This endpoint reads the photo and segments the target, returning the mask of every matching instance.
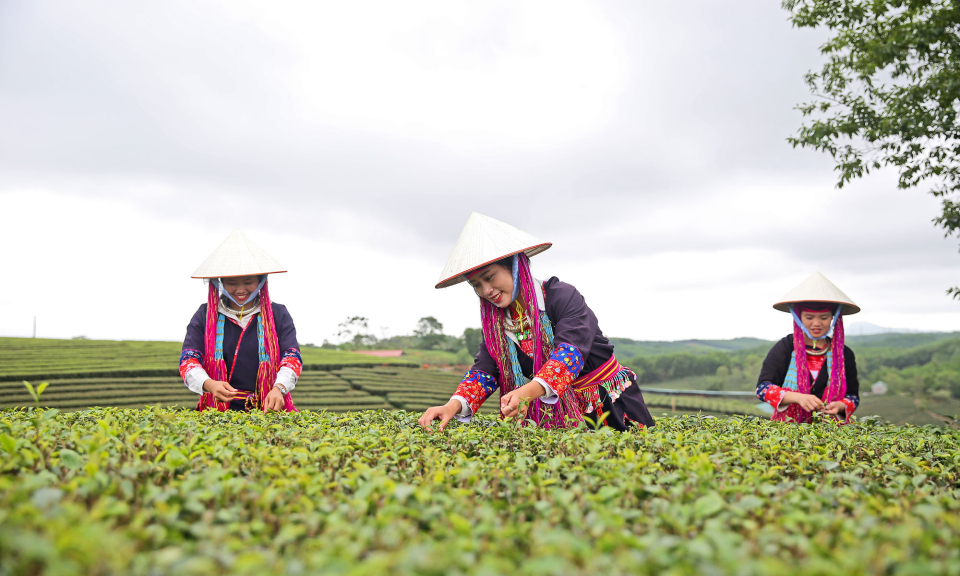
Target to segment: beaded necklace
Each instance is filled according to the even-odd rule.
[[[531,323],[528,317],[524,317],[522,304],[519,299],[514,302],[511,312],[511,317],[512,323],[504,326],[509,331],[516,334],[518,341],[530,340],[532,338]]]

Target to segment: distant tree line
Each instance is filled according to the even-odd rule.
[[[483,332],[478,328],[468,328],[459,336],[445,334],[443,324],[433,316],[427,316],[418,320],[410,335],[402,335],[377,337],[371,329],[369,319],[363,316],[350,316],[338,325],[334,341],[324,340],[320,348],[348,351],[369,350],[416,350],[446,353],[445,357],[452,363],[463,364],[471,363],[479,348]],[[304,347],[316,347],[312,344],[305,344]]]
[[[933,335],[891,335],[873,336],[861,343],[852,345],[857,356],[861,392],[869,392],[871,384],[880,380],[887,384],[891,393],[950,396],[960,399],[960,338],[943,335],[949,339],[918,345]],[[770,344],[732,351],[704,351],[657,354],[646,353],[620,360],[636,373],[640,384],[649,385],[691,378],[697,387],[710,390],[752,390],[756,385],[761,366]],[[429,352],[436,359],[423,362],[470,365],[478,350],[483,336],[480,328],[468,328],[459,336],[445,334],[443,324],[431,316],[420,318],[409,335],[376,337],[369,326],[369,318],[352,315],[339,324],[335,343],[325,340],[321,348],[348,350],[398,349]],[[638,346],[647,343],[633,342]]]
[[[861,393],[869,391],[874,382],[883,381],[888,387],[890,393],[902,393],[916,396],[941,395],[960,399],[960,338],[952,338],[927,344],[904,348],[885,346],[852,346],[856,355]],[[691,353],[666,354],[657,356],[643,355],[621,361],[636,372],[640,383],[650,385],[687,378],[703,378],[697,383],[700,388],[718,390],[752,390],[756,385],[763,359],[767,351],[766,346],[733,352]],[[920,337],[912,338],[908,336],[897,339],[893,335],[886,344],[898,342],[909,347],[915,341],[922,341]]]
[[[949,396],[960,399],[960,339],[951,339],[906,350],[882,349],[863,349],[857,353],[860,370],[861,390],[869,391],[869,386],[876,381],[883,381],[888,387],[890,392],[911,394],[917,396],[936,395]]]
[[[686,378],[707,376],[712,377],[702,384],[705,389],[720,390],[735,390],[749,388],[751,383],[755,385],[762,361],[762,356],[755,350],[734,352],[676,353],[653,356],[649,355],[642,355],[622,360],[623,364],[631,368],[637,375],[640,384],[653,384]]]

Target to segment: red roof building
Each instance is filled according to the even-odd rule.
[[[355,353],[367,355],[377,357],[399,357],[403,355],[403,350],[356,350]]]

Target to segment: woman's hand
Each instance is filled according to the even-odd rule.
[[[542,385],[534,380],[525,385],[506,394],[501,397],[501,413],[506,418],[525,416],[530,401],[544,395],[546,391]],[[527,399],[527,403],[522,401]]]
[[[284,407],[284,395],[275,385],[266,396],[263,403],[263,411],[266,412],[280,410]]]
[[[824,404],[821,399],[814,395],[808,394],[804,394],[797,392],[787,392],[784,396],[782,402],[784,404],[797,404],[806,411],[811,412],[823,410]]]
[[[213,394],[214,398],[218,401],[223,402],[229,402],[233,400],[238,391],[232,387],[228,382],[218,381],[211,379],[207,379],[203,385],[203,389],[208,392]]]
[[[455,399],[451,399],[446,405],[428,408],[423,415],[419,418],[418,423],[429,432],[432,432],[431,425],[434,420],[439,419],[441,422],[439,426],[439,431],[443,431],[448,423],[462,408],[459,400]]]
[[[845,412],[846,407],[844,403],[840,401],[834,401],[827,404],[823,409],[823,413],[831,415],[837,415],[841,412]]]

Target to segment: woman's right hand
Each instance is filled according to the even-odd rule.
[[[462,408],[459,400],[451,399],[446,405],[428,408],[418,421],[422,428],[426,429],[428,432],[432,432],[431,425],[434,420],[439,419],[441,422],[439,426],[439,431],[443,431],[448,423]]]
[[[789,392],[784,395],[783,402],[786,404],[797,404],[803,409],[808,412],[819,411],[823,409],[824,405],[823,401],[815,395],[809,394],[804,394],[797,392]]]
[[[228,402],[234,399],[238,391],[232,387],[228,382],[218,381],[211,379],[207,379],[203,385],[203,389],[207,392],[212,393],[217,401],[224,402]]]

